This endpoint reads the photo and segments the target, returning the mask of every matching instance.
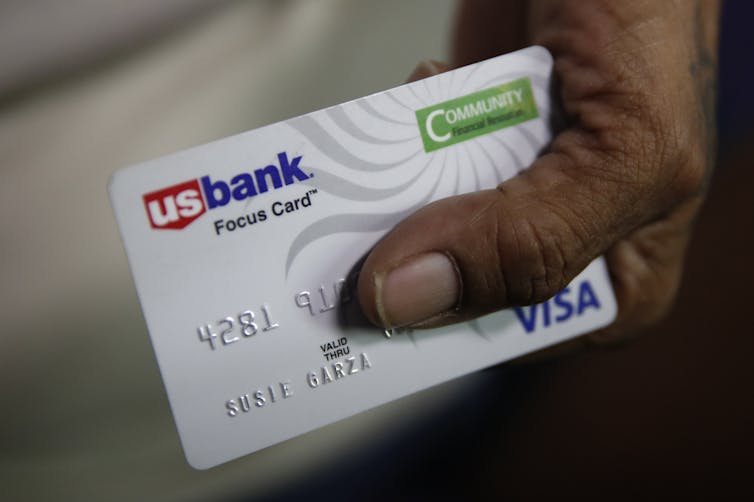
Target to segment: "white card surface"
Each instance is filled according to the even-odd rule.
[[[352,275],[361,258],[395,223],[432,200],[494,186],[529,165],[550,141],[554,119],[549,96],[553,63],[545,48],[530,48],[120,170],[111,180],[110,195],[186,458],[194,468],[205,469],[461,375],[504,361],[609,324],[616,314],[616,305],[603,259],[596,260],[560,294],[541,305],[499,312],[471,322],[437,329],[398,333],[390,338],[365,322],[352,295]]]

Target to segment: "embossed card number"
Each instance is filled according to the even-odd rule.
[[[216,349],[218,340],[222,342],[222,345],[229,345],[239,341],[243,338],[248,338],[256,335],[259,330],[266,332],[279,327],[279,324],[271,320],[270,308],[267,304],[263,304],[260,308],[263,318],[263,322],[261,327],[257,324],[255,311],[247,310],[240,313],[236,316],[228,316],[220,320],[214,325],[208,323],[202,325],[197,328],[198,335],[200,341],[207,342],[212,350]]]

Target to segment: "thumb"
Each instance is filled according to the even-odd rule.
[[[564,132],[554,143],[551,152],[541,157],[527,170],[493,189],[443,199],[424,207],[400,223],[376,245],[364,263],[359,276],[358,293],[363,311],[373,323],[386,327],[432,327],[470,319],[507,307],[541,302],[560,291],[595,258],[606,251],[619,237],[638,225],[649,215],[656,215],[661,209],[659,201],[672,199],[674,194],[648,194],[643,183],[627,183],[621,173],[601,151],[579,145]]]
[[[508,306],[530,304],[545,300],[559,291],[594,258],[604,251],[613,239],[606,213],[596,218],[592,195],[584,197],[583,190],[564,177],[557,175],[562,169],[554,166],[537,166],[493,189],[443,199],[427,206],[403,221],[379,242],[369,255],[360,272],[358,292],[363,311],[373,323],[386,327],[431,327],[470,319]],[[580,208],[575,202],[580,194],[585,201]],[[566,205],[567,194],[574,194]],[[547,156],[538,160],[547,162]]]

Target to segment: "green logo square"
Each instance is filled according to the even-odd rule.
[[[425,151],[430,152],[539,117],[529,78],[522,78],[511,82],[480,91],[415,111]]]

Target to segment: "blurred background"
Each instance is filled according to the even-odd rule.
[[[390,404],[208,471],[193,471],[184,460],[106,193],[107,178],[120,167],[402,84],[417,62],[425,58],[448,59],[456,4],[449,0],[178,1],[0,0],[0,464],[0,500],[270,500],[327,499],[560,497],[576,495],[615,499],[754,496],[749,480],[754,466],[753,335],[748,316],[754,275],[748,259],[754,242],[754,180],[753,75],[750,52],[754,36],[745,24],[754,14],[754,4],[741,0],[724,4],[721,55],[720,162],[692,245],[679,301],[668,320],[626,346],[588,351],[534,364],[499,366]]]

